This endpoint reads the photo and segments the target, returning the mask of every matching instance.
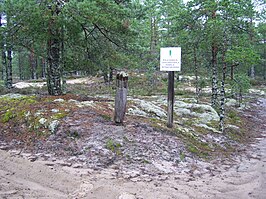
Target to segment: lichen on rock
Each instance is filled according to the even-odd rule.
[[[237,104],[237,100],[229,98],[227,99],[226,100],[226,104],[225,102],[226,106],[236,106]]]
[[[26,96],[24,95],[23,95],[15,93],[7,93],[9,94],[1,95],[0,98],[5,98],[16,99],[21,98]]]
[[[55,98],[54,102],[58,102],[61,103],[65,101],[64,99],[60,98],[56,99]]]
[[[51,132],[52,133],[56,133],[57,130],[59,126],[60,122],[58,120],[54,120],[51,122],[50,123],[48,127]]]
[[[134,115],[147,117],[148,115],[145,111],[141,110],[136,106],[134,106],[128,109],[128,113]]]
[[[205,124],[212,120],[217,121],[220,119],[218,113],[209,105],[204,104],[186,103],[182,101],[176,101],[174,105],[174,112],[178,115],[182,116],[183,115],[188,115],[199,118],[199,121]]]
[[[76,100],[71,99],[67,101],[70,103],[73,103],[78,107],[80,108],[89,106],[90,107],[94,107],[95,105],[94,101],[92,100],[88,101],[84,101],[80,102]]]
[[[47,121],[48,120],[44,118],[40,118],[42,119],[39,119],[39,123],[42,125],[45,125]]]
[[[167,111],[163,110],[160,106],[154,104],[154,103],[147,101],[139,99],[133,99],[132,102],[133,102],[135,106],[132,106],[130,110],[130,111],[132,114],[136,113],[138,115],[142,115],[147,116],[145,115],[154,116],[158,118],[163,118],[167,117],[166,112]]]

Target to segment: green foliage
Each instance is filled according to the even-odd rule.
[[[120,149],[122,145],[120,143],[116,142],[113,140],[112,139],[108,139],[106,143],[106,148],[114,153],[116,153],[118,156],[121,152]]]
[[[259,56],[255,50],[254,52],[254,49],[246,47],[239,47],[237,46],[232,49],[227,51],[226,56],[226,61],[232,65],[237,63],[238,64],[241,66],[245,66],[241,68],[243,72],[247,71],[248,68],[252,65],[257,64],[259,60]],[[245,68],[246,70],[244,70]]]
[[[153,73],[151,74],[146,75],[144,74],[138,74],[138,76],[136,76],[130,77],[129,82],[129,94],[132,95],[148,96],[156,94],[163,94],[167,93],[167,82],[163,81],[157,76]],[[150,75],[157,79],[155,80],[149,79],[146,77]]]
[[[3,81],[0,81],[0,94],[5,94],[9,92],[7,88],[6,89]]]
[[[53,121],[59,121],[68,115],[69,111],[60,107],[64,105],[63,104],[58,108],[59,112],[55,112],[48,109],[52,106],[56,106],[58,104],[52,104],[51,99],[45,100],[40,99],[35,96],[20,96],[15,94],[13,95],[2,97],[0,99],[0,121],[4,125],[13,127],[16,126],[17,130],[15,131],[20,131],[24,133],[38,133],[38,135],[48,135],[51,131],[51,125]],[[49,104],[49,106],[46,105]]]
[[[228,115],[227,113],[228,118],[230,121],[230,123],[235,124],[239,123],[241,121],[239,116],[238,116],[237,112],[233,110],[229,110]]]
[[[191,144],[189,146],[188,144],[188,148],[187,146],[189,152],[194,153],[195,154],[199,152],[200,151],[196,148],[197,147]]]
[[[60,67],[65,71],[82,71],[86,74],[96,74],[99,70],[106,72],[110,67],[117,68],[141,68],[148,70],[147,78],[152,86],[157,87],[155,72],[159,65],[159,48],[167,46],[182,46],[182,73],[194,72],[194,57],[199,67],[199,75],[205,77],[210,76],[209,64],[212,59],[211,49],[215,43],[218,49],[218,67],[222,67],[222,49],[226,49],[226,61],[229,66],[238,63],[235,73],[246,73],[250,65],[255,65],[256,73],[265,77],[265,70],[263,66],[265,58],[265,48],[262,41],[265,40],[265,24],[262,20],[257,28],[253,22],[257,11],[250,0],[243,0],[238,2],[222,0],[218,2],[211,0],[202,1],[192,0],[185,4],[178,0],[158,1],[154,0],[134,1],[76,0],[65,1],[58,8],[57,1],[51,0],[37,1],[30,0],[26,1],[1,1],[0,6],[2,13],[11,17],[9,27],[2,26],[0,32],[2,41],[8,33],[13,36],[14,74],[19,75],[25,79],[31,78],[32,69],[29,57],[32,50],[36,59],[38,75],[41,76],[42,64],[47,56],[47,42],[51,36],[48,30],[52,27],[59,31],[56,37],[60,42]],[[154,89],[150,87],[148,94],[152,94]],[[200,87],[205,87],[205,82],[201,82]],[[22,66],[20,71],[18,65]],[[165,87],[161,90],[165,92]],[[58,14],[54,15],[57,10]]]
[[[61,119],[67,116],[68,114],[68,112],[64,112],[66,111],[62,112],[59,112],[53,115],[52,118],[58,120],[56,119]]]
[[[24,118],[24,111],[23,107],[27,107],[36,103],[35,97],[34,96],[26,97],[28,96],[24,96],[19,98],[14,98],[4,97],[0,98],[1,105],[0,106],[0,114],[2,111],[1,120],[4,124],[8,122],[12,119],[16,118],[20,120],[23,118]]]
[[[199,80],[198,84],[200,89],[201,89],[205,88],[208,84],[207,85],[207,80],[203,78],[199,79]]]
[[[2,9],[4,14],[10,16],[10,28],[1,27],[0,35],[6,35],[7,32],[13,35],[13,44],[15,67],[14,74],[18,74],[22,78],[27,79],[31,77],[32,69],[31,63],[29,58],[32,51],[36,59],[38,75],[41,76],[43,62],[49,64],[48,60],[43,59],[47,56],[47,42],[51,36],[51,31],[57,31],[57,35],[53,33],[53,39],[57,40],[60,44],[60,69],[66,71],[73,71],[80,70],[85,71],[91,74],[95,74],[100,69],[104,71],[110,67],[118,68],[135,65],[135,58],[131,59],[131,54],[134,44],[133,40],[136,36],[131,25],[132,17],[136,14],[130,12],[135,8],[130,1],[123,2],[96,0],[85,0],[79,1],[75,0],[65,1],[37,1],[30,0],[26,1],[4,1],[0,3]],[[19,69],[18,64],[23,68]]]
[[[265,85],[265,80],[261,78],[258,78],[254,79],[250,79],[250,84],[253,86],[261,86]]]
[[[176,90],[175,88],[175,95],[180,95],[184,97],[188,97],[190,93],[190,91],[185,90],[181,88],[177,88]]]
[[[111,121],[112,119],[113,118],[109,115],[103,114],[101,116],[104,120]]]
[[[15,116],[13,112],[14,111],[8,110],[3,114],[2,118],[2,122],[5,123],[9,121],[11,119],[15,117]]]
[[[206,111],[200,107],[192,107],[191,110],[192,112],[199,113],[203,113]]]
[[[235,75],[234,80],[233,79],[230,83],[231,88],[231,92],[234,94],[235,93],[239,93],[241,92],[242,94],[248,92],[248,88],[249,90],[251,86],[249,77],[248,76],[243,74],[238,74],[240,75]]]
[[[180,157],[181,162],[182,161],[184,161],[186,156],[185,157],[185,153],[182,151],[181,150],[179,155]]]

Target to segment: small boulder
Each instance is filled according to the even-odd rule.
[[[57,120],[53,120],[49,125],[49,130],[53,133],[55,133],[57,130],[59,126],[60,122]]]
[[[61,98],[57,98],[59,99],[55,99],[54,102],[64,102],[65,100]]]
[[[48,120],[44,118],[40,118],[42,119],[39,119],[39,123],[42,125],[45,125],[47,121]]]
[[[233,99],[227,99],[225,104],[227,105],[225,106],[236,106],[237,104],[237,100]]]

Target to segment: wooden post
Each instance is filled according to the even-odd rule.
[[[122,124],[125,116],[127,99],[128,85],[128,74],[124,72],[121,72],[116,75],[116,88],[117,86],[115,101],[115,108],[114,119],[115,123]]]
[[[168,74],[168,112],[167,117],[168,121],[167,126],[168,128],[172,128],[173,126],[173,113],[174,97],[174,71],[169,71]]]

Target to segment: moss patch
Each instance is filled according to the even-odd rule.
[[[54,120],[60,120],[67,116],[72,108],[70,104],[64,103],[55,103],[53,98],[47,97],[27,96],[25,95],[12,94],[0,97],[0,129],[3,129],[3,133],[10,135],[14,137],[23,135],[24,139],[29,141],[37,137],[46,137],[51,133],[49,129],[49,124]],[[50,111],[57,108],[58,112]],[[20,132],[18,133],[14,132]]]
[[[2,122],[5,123],[7,122],[14,117],[15,117],[15,116],[11,110],[7,110],[2,116]]]
[[[119,143],[111,139],[108,139],[106,143],[106,148],[114,153],[118,155],[122,154],[121,153],[120,149],[122,145]]]

